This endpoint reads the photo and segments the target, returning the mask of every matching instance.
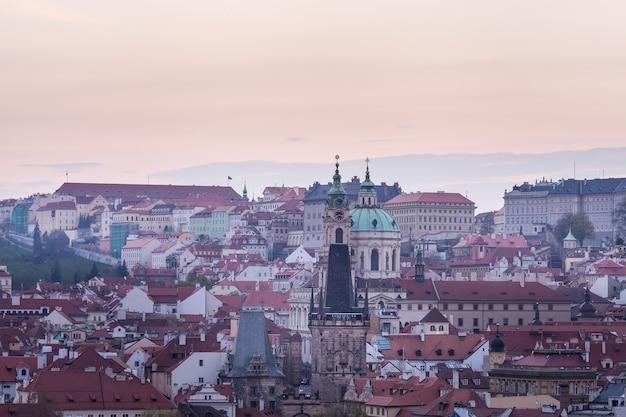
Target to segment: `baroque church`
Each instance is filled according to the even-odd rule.
[[[350,211],[346,192],[342,185],[337,155],[332,186],[327,195],[324,222],[324,245],[320,255],[320,291],[316,306],[312,291],[309,319],[309,328],[311,332],[311,382],[313,398],[330,405],[339,403],[344,397],[353,378],[366,376],[366,336],[370,326],[370,319],[367,288],[364,296],[357,297],[355,278],[359,277],[369,279],[393,278],[400,275],[400,229],[392,216],[378,206],[374,183],[370,180],[369,159],[367,163],[365,181],[361,184],[357,205]]]

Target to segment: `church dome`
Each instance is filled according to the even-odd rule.
[[[386,211],[380,208],[377,201],[377,195],[374,183],[370,180],[369,163],[369,158],[366,160],[367,164],[365,180],[361,184],[358,196],[358,200],[355,208],[350,211],[350,215],[352,219],[351,232],[366,231],[395,232],[400,232],[399,226],[394,218]]]
[[[375,207],[358,207],[351,210],[350,215],[352,219],[351,232],[356,231],[368,231],[391,232],[400,232],[399,226],[394,218],[389,213],[382,209]]]

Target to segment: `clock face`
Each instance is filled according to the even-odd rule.
[[[343,199],[341,198],[337,198],[335,199],[335,203],[337,206],[341,206],[343,203]]]
[[[344,215],[343,211],[341,210],[337,210],[334,215],[335,217],[335,219],[339,220],[343,219]]]

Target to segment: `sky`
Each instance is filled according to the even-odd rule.
[[[0,4],[0,199],[53,191],[68,179],[71,182],[232,185],[239,191],[244,182],[258,195],[265,184],[308,185],[328,178],[311,178],[310,184],[291,184],[289,176],[272,177],[272,169],[243,176],[230,172],[228,165],[218,174],[177,177],[171,173],[206,165],[258,161],[289,165],[300,175],[307,163],[333,165],[336,154],[350,162],[404,155],[536,154],[626,146],[626,3],[622,0],[502,1],[503,0],[2,0]],[[436,171],[413,183],[411,165],[401,168],[404,191],[428,191],[437,183]],[[528,174],[518,173],[517,183],[541,174],[543,167],[528,163]],[[626,170],[610,174],[626,177]],[[507,177],[506,166],[497,175]]]

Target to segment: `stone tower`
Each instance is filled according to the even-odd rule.
[[[232,360],[232,365],[224,380],[232,382],[233,390],[237,403],[237,408],[256,408],[260,410],[270,409],[276,412],[280,412],[282,401],[283,387],[285,376],[278,367],[268,337],[264,313],[260,310],[245,310],[240,313],[239,327],[237,334],[235,350]]]
[[[312,336],[311,369],[311,385],[313,397],[327,404],[336,404],[342,400],[352,379],[366,375],[366,335],[370,324],[368,311],[367,296],[364,307],[358,307],[355,294],[349,245],[350,239],[350,220],[347,209],[348,203],[341,185],[337,161],[333,185],[329,193],[326,205],[326,214],[324,222],[325,234],[324,249],[320,258],[322,285],[317,307],[312,297],[309,319],[309,326]]]

